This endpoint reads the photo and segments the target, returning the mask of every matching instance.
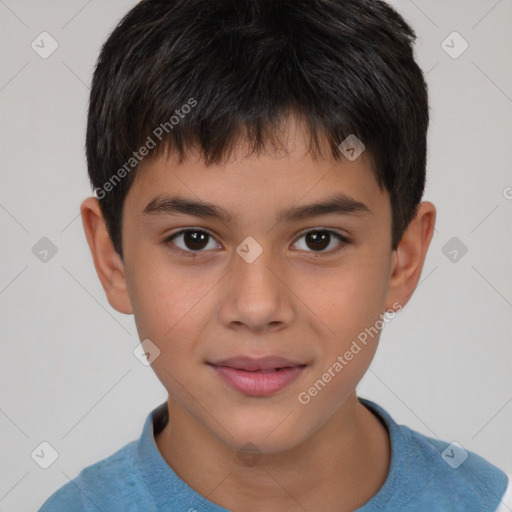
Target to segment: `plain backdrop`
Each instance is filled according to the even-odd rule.
[[[149,367],[143,366],[132,353],[139,341],[132,316],[120,315],[109,306],[94,269],[79,215],[79,203],[91,193],[87,178],[84,151],[85,126],[90,80],[100,46],[120,19],[136,2],[127,0],[39,0],[0,0],[0,108],[1,154],[0,223],[1,236],[0,307],[2,338],[0,364],[0,512],[35,511],[51,493],[77,475],[80,470],[139,437],[146,415],[166,398],[166,392]],[[458,443],[512,473],[512,346],[512,157],[511,152],[512,104],[511,30],[512,4],[511,0],[405,1],[392,2],[417,31],[416,55],[429,84],[431,112],[426,198],[439,209],[436,230],[417,291],[405,309],[384,329],[375,359],[359,387],[359,395],[375,401],[387,409],[397,421],[430,436]],[[33,454],[47,447],[48,442],[59,455],[48,469],[41,468]]]

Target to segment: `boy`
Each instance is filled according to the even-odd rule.
[[[148,415],[140,438],[86,469],[47,500],[40,511],[323,511],[503,511],[510,505],[507,475],[478,455],[396,424],[384,408],[356,396],[355,388],[371,363],[383,325],[408,302],[419,280],[435,222],[435,207],[422,199],[425,179],[428,108],[426,83],[413,57],[414,32],[388,4],[374,0],[143,0],[126,15],[102,47],[91,90],[86,149],[94,196],[82,202],[82,220],[96,269],[110,304],[121,313],[133,314],[144,352],[170,397]]]

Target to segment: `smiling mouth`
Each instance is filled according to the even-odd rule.
[[[306,366],[303,362],[291,360],[280,356],[267,355],[263,357],[237,356],[225,359],[209,362],[209,364],[219,367],[228,367],[238,370],[242,370],[250,372],[274,372],[288,368],[292,368],[300,366]]]
[[[294,367],[283,367],[268,369],[247,370],[245,369],[230,367],[224,367],[227,368],[231,368],[235,370],[248,372],[249,373],[267,373],[278,372],[285,369],[290,368],[296,368]],[[306,366],[304,365],[299,365],[302,366]]]
[[[233,389],[245,395],[256,397],[263,397],[275,394],[289,385],[300,376],[306,366],[305,364],[288,367],[281,367],[273,368],[248,370],[226,366],[218,366],[210,363],[210,365],[221,379]]]

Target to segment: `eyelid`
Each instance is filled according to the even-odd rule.
[[[347,240],[348,241],[349,240],[349,236],[344,234],[340,232],[336,229],[334,228],[330,228],[323,226],[314,226],[305,229],[298,234],[297,239],[311,232],[320,231],[322,231],[335,234]]]

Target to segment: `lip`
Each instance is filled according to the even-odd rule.
[[[242,393],[250,396],[261,397],[268,396],[278,392],[299,377],[299,376],[307,365],[274,356],[257,359],[243,357],[237,357],[215,362],[209,364],[217,374],[229,385],[236,390]]]
[[[239,370],[243,370],[251,372],[265,370],[274,370],[277,368],[290,368],[304,365],[304,363],[287,359],[279,356],[268,356],[257,358],[242,356],[239,356],[216,361],[209,363],[216,366],[223,367],[228,367]]]

